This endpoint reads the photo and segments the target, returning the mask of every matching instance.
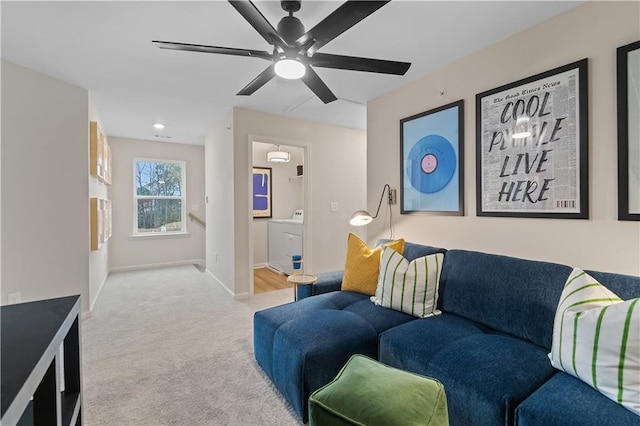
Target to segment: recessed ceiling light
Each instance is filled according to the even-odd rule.
[[[161,130],[165,128],[165,125],[161,123],[154,123],[153,126],[155,129]]]

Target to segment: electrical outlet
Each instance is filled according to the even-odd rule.
[[[8,296],[8,304],[16,304],[21,302],[21,293],[19,292],[15,292],[17,293],[10,293]]]
[[[331,202],[330,205],[330,212],[337,212],[339,210],[337,202]]]

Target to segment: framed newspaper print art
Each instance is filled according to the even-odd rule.
[[[618,112],[618,220],[640,221],[640,40],[617,49],[617,92]]]
[[[587,58],[579,61],[490,90],[476,95],[476,198],[477,216],[584,219],[588,219],[588,185]]]

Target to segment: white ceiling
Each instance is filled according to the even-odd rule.
[[[322,48],[320,52],[411,62],[412,66],[404,77],[320,68],[315,70],[339,99],[324,106],[302,82],[276,78],[248,98],[234,95],[269,65],[261,59],[158,49],[151,43],[151,39],[271,51],[270,47],[227,1],[165,1],[1,2],[1,28],[2,58],[87,89],[107,135],[203,145],[204,136],[216,120],[234,106],[319,121],[352,128],[366,128],[366,102],[395,88],[577,5],[577,2],[471,1],[396,1],[388,4]],[[302,9],[295,15],[310,29],[342,3],[334,1],[302,1]],[[255,1],[256,6],[274,27],[285,13],[277,1]],[[150,126],[157,121],[165,123],[167,128],[159,133]]]

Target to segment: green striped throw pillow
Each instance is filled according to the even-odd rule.
[[[565,285],[555,314],[552,347],[549,357],[553,366],[584,381],[615,402],[640,415],[640,298],[624,301],[583,271],[576,268],[571,273]]]
[[[436,314],[436,309],[440,276],[444,254],[440,253],[418,258],[409,262],[400,254],[391,248],[384,247],[381,256],[379,276],[375,295],[371,300],[378,305],[403,312],[421,318]]]

